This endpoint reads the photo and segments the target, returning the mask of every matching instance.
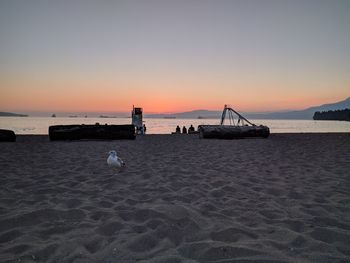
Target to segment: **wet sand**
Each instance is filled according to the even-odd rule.
[[[50,142],[47,136],[18,136],[16,143],[0,143],[0,262],[210,262],[336,262],[341,263],[350,262],[350,134],[273,134],[267,139],[219,140],[200,140],[197,135],[147,135],[132,141],[96,141]],[[126,163],[126,168],[118,173],[106,165],[107,152],[113,148]]]

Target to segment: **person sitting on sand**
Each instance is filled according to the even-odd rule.
[[[192,133],[196,131],[195,130],[192,124],[191,124],[188,130],[188,133]]]
[[[176,129],[176,133],[181,133],[180,127],[177,125]]]
[[[183,125],[182,132],[183,134],[187,134],[187,128],[184,126]]]

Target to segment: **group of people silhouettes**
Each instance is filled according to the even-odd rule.
[[[182,131],[183,135],[184,134],[190,133],[188,134],[196,132],[195,131],[195,129],[192,124],[191,124],[189,128],[188,127],[188,132],[186,126],[183,126]],[[179,125],[177,125],[176,130],[175,134],[176,133],[181,133],[181,130]]]

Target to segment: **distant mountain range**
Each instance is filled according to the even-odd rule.
[[[28,117],[28,115],[23,114],[19,114],[7,112],[0,112],[0,116],[5,117]]]
[[[246,114],[248,118],[257,119],[313,119],[313,116],[315,112],[319,111],[340,110],[348,108],[350,108],[350,97],[346,99],[345,100],[333,103],[310,107],[303,110],[294,111],[276,112],[267,113],[255,114]]]
[[[339,110],[349,108],[350,110],[350,97],[345,100],[333,103],[310,107],[303,110],[293,111],[274,112],[262,113],[240,112],[244,116],[250,119],[308,119],[308,120],[312,119],[315,112],[320,111]],[[192,111],[170,114],[145,114],[145,117],[150,118],[189,118],[194,119],[192,118],[218,119],[221,117],[222,111],[196,110]]]
[[[145,117],[148,118],[180,118],[178,119],[185,118],[193,119],[200,118],[207,118],[205,119],[212,118],[218,118],[221,116],[222,112],[223,111],[218,111],[200,110],[192,110],[194,111],[176,113],[170,114],[145,114]]]

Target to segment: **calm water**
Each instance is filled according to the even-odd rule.
[[[51,125],[86,124],[94,124],[97,122],[101,124],[131,124],[131,118],[78,118],[58,117],[54,118],[48,117],[0,117],[0,128],[13,130],[17,134],[48,134],[48,127]],[[272,133],[289,133],[312,132],[350,132],[350,122],[332,121],[295,120],[251,120],[252,123],[267,125]],[[219,124],[219,120],[213,119],[144,119],[147,129],[147,134],[168,134],[175,130],[176,126],[179,125],[180,127],[185,126],[188,128],[191,123],[197,130],[197,126],[203,124]]]

